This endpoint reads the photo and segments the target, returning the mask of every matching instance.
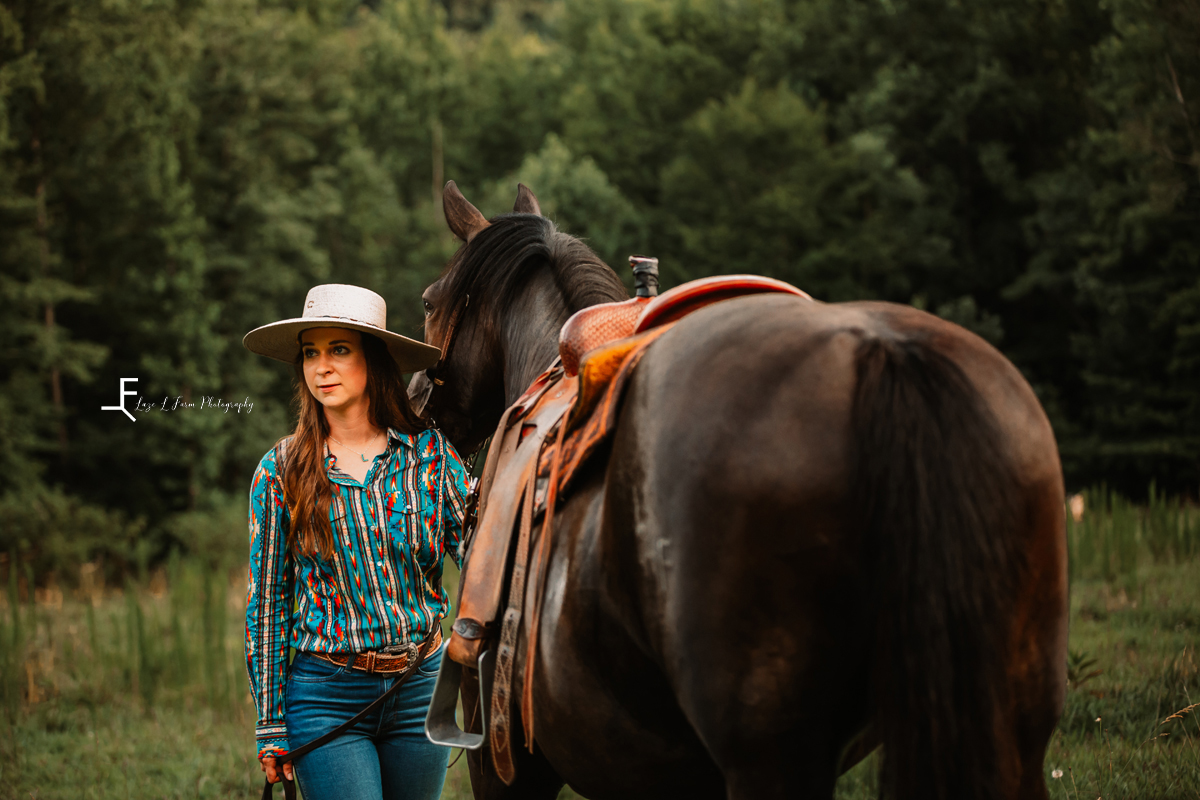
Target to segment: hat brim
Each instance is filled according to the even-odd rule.
[[[440,349],[427,344],[377,327],[340,318],[322,317],[309,317],[284,320],[259,327],[246,334],[243,339],[243,345],[252,352],[292,365],[300,349],[298,337],[303,330],[326,327],[346,328],[373,335],[384,342],[400,370],[405,373],[416,372],[434,366],[440,358]]]

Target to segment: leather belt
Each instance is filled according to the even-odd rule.
[[[440,629],[440,620],[436,620],[434,628],[417,650],[410,667],[397,677],[391,687],[352,717],[331,730],[313,740],[286,753],[276,754],[276,764],[280,766],[286,762],[293,761],[343,734],[379,708],[402,687],[415,669],[421,665],[427,656],[436,649],[433,645],[434,641],[441,642]],[[295,781],[283,778],[285,800],[296,800]],[[271,800],[273,784],[269,780],[265,780],[262,800]]]
[[[419,646],[414,643],[403,644],[404,652],[394,654],[383,651],[371,651],[355,654],[344,654],[311,652],[312,655],[341,667],[349,666],[354,669],[375,674],[383,674],[404,671],[416,656]],[[429,650],[431,654],[442,645],[442,637],[440,627],[435,631],[432,645]]]

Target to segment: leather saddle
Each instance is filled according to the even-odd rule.
[[[518,689],[526,747],[533,748],[532,677],[544,573],[549,554],[556,500],[570,489],[572,479],[601,451],[616,427],[623,392],[641,359],[655,340],[682,318],[703,307],[729,299],[770,292],[812,297],[783,281],[752,275],[715,276],[686,283],[656,297],[657,260],[634,257],[631,261],[638,281],[638,296],[628,301],[597,305],[580,311],[569,319],[560,332],[560,357],[503,415],[491,441],[478,490],[478,524],[468,535],[455,622],[426,724],[427,735],[437,743],[476,750],[489,740],[497,773],[508,784],[516,777],[511,751],[509,712],[514,691],[511,685],[518,635],[526,612],[530,631],[524,685]],[[464,734],[453,720],[462,667],[479,668],[481,688],[480,708],[484,734]]]

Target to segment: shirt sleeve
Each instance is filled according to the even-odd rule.
[[[449,554],[460,568],[462,563],[463,525],[467,497],[469,492],[466,468],[453,446],[439,434],[442,443],[443,485],[443,533],[444,551]]]
[[[285,720],[285,694],[291,627],[293,584],[292,560],[286,546],[289,519],[280,481],[276,475],[275,454],[273,450],[263,458],[254,475],[249,499],[249,523],[250,549],[245,648],[250,689],[257,712],[256,736],[258,756],[268,749],[289,750]]]

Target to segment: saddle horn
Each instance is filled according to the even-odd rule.
[[[629,257],[629,263],[634,274],[636,293],[636,297],[643,298],[652,298],[658,296],[659,281],[658,258],[633,255]]]

